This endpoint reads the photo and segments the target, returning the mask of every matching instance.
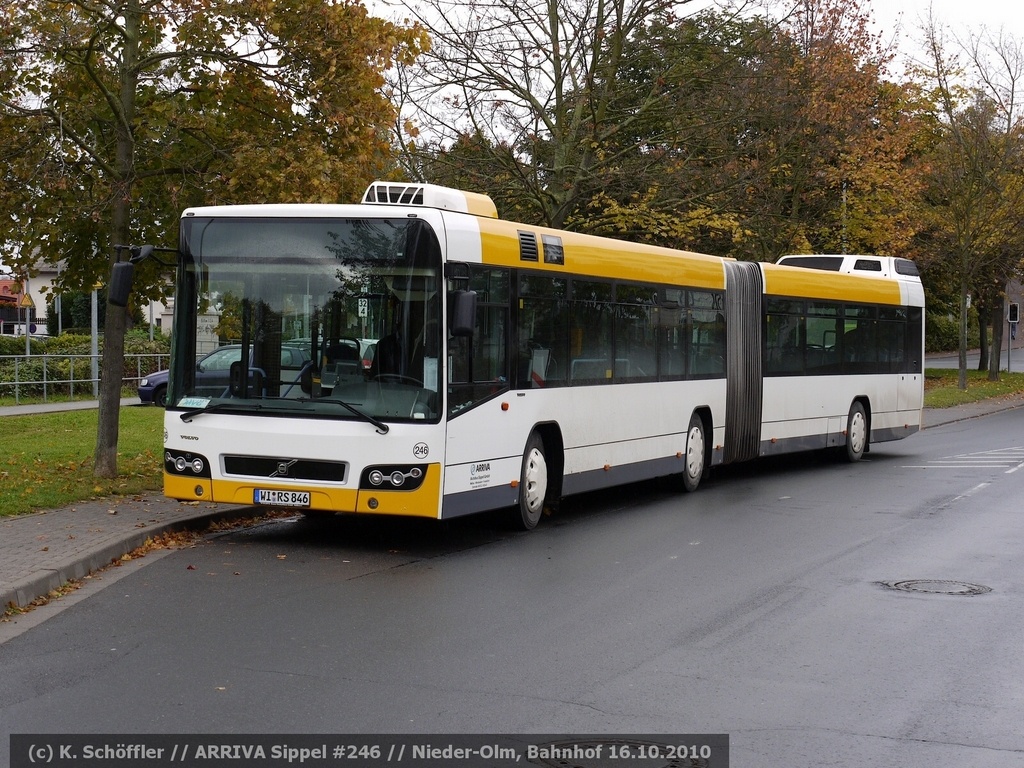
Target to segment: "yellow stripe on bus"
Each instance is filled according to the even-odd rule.
[[[880,278],[855,276],[836,272],[789,267],[780,267],[764,264],[765,289],[766,295],[866,303],[902,305],[900,286],[898,281]]]
[[[491,218],[498,218],[496,207],[490,197],[484,194],[463,191],[468,212],[475,215]]]
[[[723,259],[698,253],[676,251],[655,246],[618,241],[570,232],[524,226],[500,220],[481,219],[482,263],[586,276],[721,290],[725,287]],[[544,263],[542,235],[557,237],[562,245],[564,260],[561,264]],[[538,261],[525,261],[520,258],[519,232],[528,232],[536,237],[539,251]]]

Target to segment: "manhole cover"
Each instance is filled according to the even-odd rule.
[[[992,591],[990,587],[953,580],[936,580],[920,579],[918,580],[909,580],[881,582],[882,585],[888,588],[901,591],[917,593],[952,595],[961,596],[968,596],[984,594]]]

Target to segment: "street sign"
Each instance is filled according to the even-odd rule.
[[[31,309],[35,308],[35,304],[33,299],[31,295],[25,292],[22,296],[19,302],[19,307]]]

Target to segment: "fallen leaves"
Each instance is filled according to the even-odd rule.
[[[286,511],[272,511],[262,515],[208,521],[206,526],[200,530],[187,530],[169,531],[149,537],[141,545],[111,561],[105,568],[101,568],[86,576],[87,579],[111,567],[117,567],[143,557],[149,552],[166,549],[180,549],[195,546],[210,534],[251,527],[271,520],[291,516]],[[12,617],[29,611],[80,587],[80,582],[73,580],[24,606],[19,607],[12,604],[4,607],[0,620],[7,621]],[[198,570],[195,565],[189,564],[186,570]],[[285,559],[287,555],[277,555],[277,559]],[[67,539],[75,539],[74,534],[68,534]],[[240,576],[241,572],[233,570],[233,575]],[[49,547],[45,546],[40,551],[48,551]]]

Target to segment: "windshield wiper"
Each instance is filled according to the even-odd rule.
[[[376,431],[380,434],[387,434],[390,428],[387,424],[359,409],[347,402],[339,399],[329,398],[320,398],[316,399],[308,398],[297,398],[298,402],[311,403],[329,403],[341,405],[353,414],[376,427]]]
[[[275,400],[280,403],[300,403],[307,405],[318,403],[329,403],[341,405],[353,414],[374,426],[379,434],[387,434],[390,428],[387,424],[342,400],[329,398],[320,399],[304,398],[262,398]],[[276,407],[270,408],[257,402],[250,404],[237,403],[229,401],[222,401],[203,408],[197,408],[185,411],[180,414],[181,421],[191,422],[192,418],[199,415],[229,408],[235,408],[246,411],[280,411]]]
[[[226,402],[219,402],[205,407],[188,410],[181,413],[180,417],[183,422],[191,422],[192,418],[195,416],[220,410],[230,407],[245,407],[247,411],[250,406],[244,406],[240,403]],[[262,406],[255,404],[254,409],[259,410]]]

